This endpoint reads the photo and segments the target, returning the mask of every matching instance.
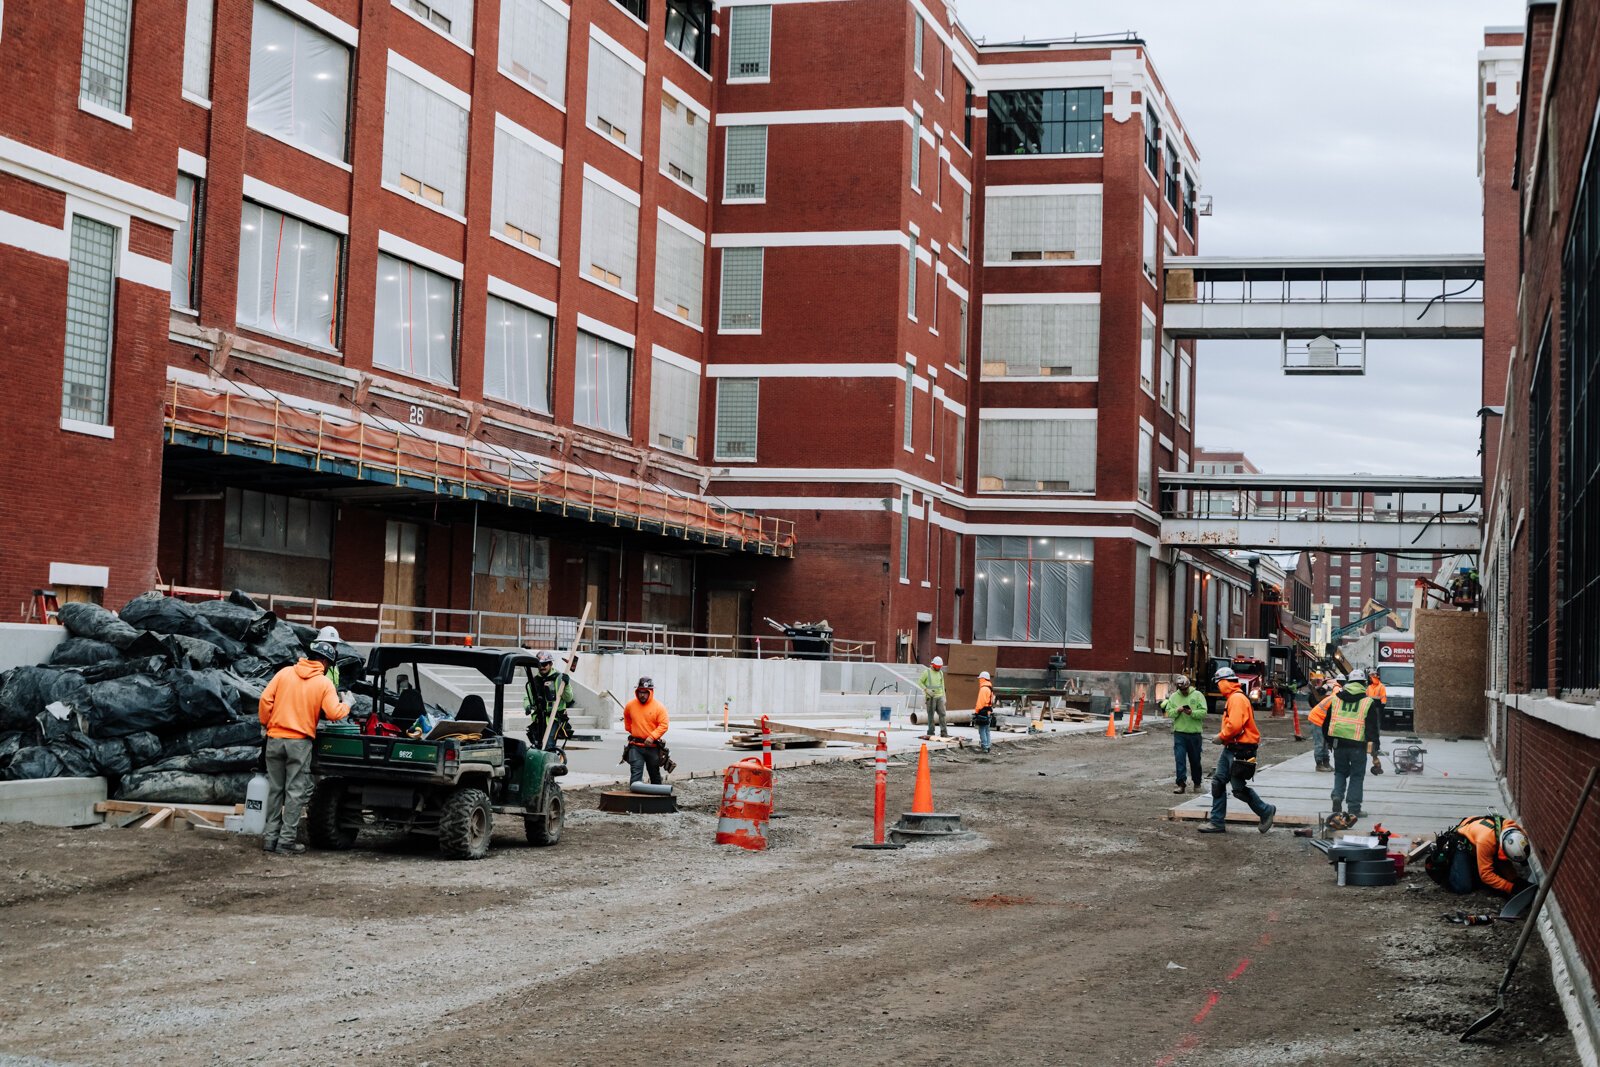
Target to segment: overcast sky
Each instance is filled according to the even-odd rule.
[[[1214,197],[1215,215],[1200,221],[1200,251],[1205,254],[1360,254],[1480,252],[1482,218],[1476,166],[1476,58],[1485,25],[1519,25],[1525,5],[1518,0],[1236,0],[1210,5],[1187,0],[958,0],[959,15],[971,33],[996,41],[1134,30],[1147,41],[1157,70],[1200,155],[1202,190]],[[1368,375],[1357,378],[1288,378],[1279,372],[1279,344],[1198,342],[1197,438],[1204,447],[1244,450],[1263,470],[1277,472],[1477,474],[1480,351],[1476,342],[1395,342],[1369,347]],[[1325,434],[1330,418],[1346,432]],[[1350,434],[1352,421],[1372,430]]]

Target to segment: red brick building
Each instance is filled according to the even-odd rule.
[[[603,619],[719,633],[754,633],[762,616],[823,619],[882,659],[923,657],[953,641],[995,644],[1004,668],[1038,669],[1063,649],[1073,669],[1129,681],[1173,670],[1205,565],[1158,551],[1155,471],[1189,468],[1194,412],[1193,348],[1161,348],[1161,262],[1196,250],[1198,155],[1138,38],[977,46],[946,6],[888,0],[848,5],[689,0],[145,0],[11,1],[0,25],[0,88],[17,102],[0,122],[0,267],[10,279],[0,330],[24,364],[5,441],[34,455],[7,478],[0,592],[17,603],[42,587],[116,603],[160,581],[422,608],[575,616],[590,601]],[[450,629],[417,610],[395,622]]]
[[[1504,417],[1488,422],[1497,445],[1489,460],[1491,510],[1486,516],[1483,580],[1490,630],[1486,683],[1490,741],[1517,810],[1547,863],[1588,773],[1600,757],[1600,559],[1600,319],[1600,147],[1600,4],[1532,2],[1523,30],[1490,29],[1480,61],[1486,265],[1485,399],[1504,404]],[[1567,1008],[1587,1014],[1589,1036],[1600,1021],[1591,977],[1600,971],[1600,912],[1592,904],[1600,888],[1600,807],[1591,802],[1580,824],[1553,894],[1559,942],[1571,980]]]

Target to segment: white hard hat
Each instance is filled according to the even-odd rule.
[[[1214,679],[1218,681],[1225,680],[1237,680],[1237,675],[1230,667],[1224,666],[1215,671]]]
[[[942,657],[935,655],[931,662],[932,666],[937,667],[942,667],[944,663]]]
[[[317,636],[316,640],[322,642],[327,642],[337,644],[343,641],[334,625],[327,625],[322,627]]]
[[[1528,839],[1520,828],[1513,826],[1505,829],[1501,834],[1499,843],[1501,850],[1509,860],[1519,862],[1526,862],[1529,850]]]
[[[1367,679],[1366,672],[1362,669],[1358,668],[1351,671],[1345,681],[1352,683],[1364,683]]]
[[[989,672],[985,671],[981,671],[978,677],[983,680],[990,680],[991,677]]]
[[[1190,684],[1188,677],[1185,675],[1180,674],[1174,677],[1174,684],[1179,687],[1186,686]]]

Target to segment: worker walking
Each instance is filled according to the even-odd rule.
[[[1463,894],[1482,888],[1510,895],[1527,883],[1528,839],[1517,822],[1493,814],[1466,818],[1441,838],[1438,848],[1448,848],[1450,855],[1443,883],[1452,893]]]
[[[1277,807],[1265,803],[1248,783],[1254,777],[1260,736],[1249,699],[1243,693],[1235,672],[1230,667],[1221,667],[1214,676],[1226,703],[1222,725],[1212,743],[1224,746],[1211,780],[1212,805],[1209,820],[1198,828],[1200,833],[1216,834],[1226,832],[1227,800],[1225,790],[1231,787],[1233,795],[1246,803],[1258,819],[1258,831],[1264,834],[1272,828]]]
[[[1328,824],[1337,829],[1347,829],[1361,818],[1367,751],[1379,741],[1379,724],[1378,703],[1367,693],[1365,672],[1359,669],[1351,672],[1344,684],[1334,696],[1321,730],[1333,757],[1332,813]]]
[[[974,709],[973,722],[978,731],[980,751],[987,754],[991,751],[991,729],[994,723],[995,713],[995,699],[991,677],[988,671],[982,671],[978,678],[978,690]]]
[[[1194,793],[1201,790],[1204,719],[1207,712],[1205,695],[1193,688],[1188,676],[1180,675],[1175,678],[1175,689],[1160,702],[1161,710],[1172,720],[1175,766],[1175,794],[1185,793],[1192,778]]]
[[[1387,691],[1381,680],[1379,669],[1375,667],[1368,671],[1367,693],[1377,702],[1376,714],[1381,718],[1383,708],[1387,702]],[[1376,741],[1369,748],[1368,753],[1371,759],[1371,772],[1376,775],[1383,774],[1382,766],[1379,758],[1381,747]]]
[[[565,672],[556,672],[552,654],[542,651],[535,654],[536,672],[525,688],[524,709],[530,718],[528,736],[535,749],[543,746],[550,751],[557,751],[559,742],[570,738],[573,733],[568,712],[574,701],[570,676]],[[555,721],[551,729],[552,714]]]
[[[640,677],[636,686],[635,698],[624,707],[624,726],[628,736],[625,757],[630,769],[630,785],[639,782],[648,771],[651,784],[661,784],[662,757],[665,746],[664,737],[668,729],[668,711],[655,697],[653,680],[648,677]]]
[[[1319,772],[1331,772],[1333,768],[1329,762],[1327,743],[1322,729],[1333,704],[1337,689],[1343,680],[1330,678],[1323,682],[1319,700],[1308,713],[1308,722],[1312,725],[1311,735],[1314,747],[1315,770]]]
[[[267,732],[265,750],[268,785],[263,851],[293,855],[305,852],[305,845],[297,841],[300,818],[312,788],[311,764],[314,742],[319,716],[334,721],[345,719],[351,710],[325,673],[337,656],[333,645],[319,640],[310,646],[310,656],[278,671],[265,688],[259,702],[259,717]]]
[[[923,692],[927,711],[928,727],[924,737],[931,740],[934,735],[934,727],[937,723],[940,737],[949,737],[946,719],[946,689],[944,663],[941,656],[934,656],[929,667],[924,670],[918,683]]]

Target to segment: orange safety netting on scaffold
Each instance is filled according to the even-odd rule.
[[[447,444],[412,433],[270,400],[173,384],[165,400],[165,420],[170,432],[193,433],[220,441],[224,454],[232,441],[270,448],[275,462],[280,452],[306,457],[315,469],[324,457],[356,464],[358,479],[382,471],[399,478],[426,479],[440,495],[474,489],[504,496],[509,504],[559,506],[563,514],[587,518],[603,512],[640,523],[659,523],[668,531],[696,532],[709,541],[792,555],[795,545],[794,523],[720,507],[702,498],[673,493],[660,488],[626,484],[589,471],[575,471],[563,464],[547,470],[490,449]]]

